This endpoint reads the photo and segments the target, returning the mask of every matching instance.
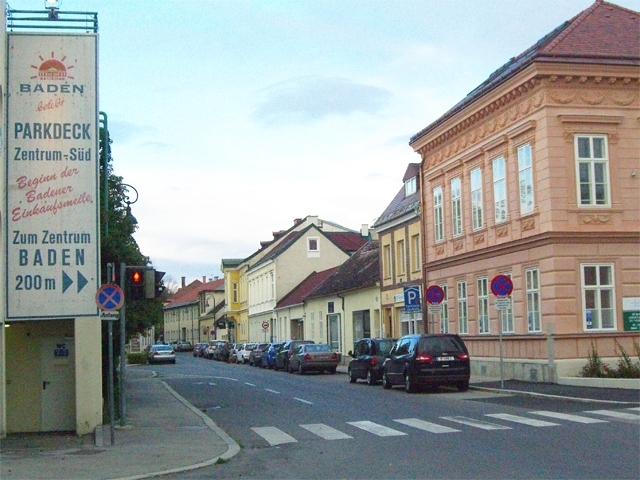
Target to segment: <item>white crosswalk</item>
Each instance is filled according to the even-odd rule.
[[[410,433],[404,432],[379,423],[364,420],[360,421],[346,422],[343,431],[336,427],[321,423],[301,424],[297,426],[327,441],[354,439],[353,435],[357,430],[347,430],[354,427],[361,431],[380,437],[395,437],[404,436],[420,431],[434,434],[451,433],[461,433],[461,429],[453,428],[448,424],[455,423],[461,428],[468,427],[489,431],[502,430],[509,430],[513,427],[500,423],[489,422],[482,419],[463,416],[444,416],[431,421],[424,420],[419,418],[409,418],[391,419],[395,423],[410,428]],[[640,423],[640,407],[615,410],[592,410],[568,414],[560,412],[546,411],[536,411],[526,412],[528,416],[503,413],[492,413],[483,415],[499,422],[522,425],[526,427],[559,427],[570,423],[589,424],[607,423],[611,422]],[[254,432],[272,446],[299,442],[293,436],[274,426],[252,427]],[[566,423],[558,423],[534,418],[540,416],[550,418]]]

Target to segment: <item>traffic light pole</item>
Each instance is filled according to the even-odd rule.
[[[126,302],[124,302],[120,310],[120,373],[119,377],[120,405],[120,425],[123,426],[126,424],[126,404],[125,383],[124,381],[126,365],[126,354],[125,350],[126,342]],[[126,264],[121,261],[120,268],[120,286],[123,292],[126,292]]]

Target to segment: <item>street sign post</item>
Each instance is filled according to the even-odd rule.
[[[511,278],[508,275],[500,274],[494,277],[491,281],[491,292],[497,297],[496,302],[496,309],[500,311],[505,311],[511,309],[511,301],[510,296],[513,291],[513,283]],[[502,333],[503,328],[501,319],[499,319],[499,343],[500,365],[501,388],[504,388],[503,352]]]
[[[269,322],[265,321],[263,321],[261,325],[263,330],[268,330],[270,325],[269,326]]]
[[[437,313],[442,315],[442,307],[441,303],[443,302],[445,295],[444,289],[438,285],[432,285],[427,288],[425,296],[429,305],[429,312],[431,315],[431,328],[429,329],[429,333],[434,333],[435,327],[435,320],[434,315]]]

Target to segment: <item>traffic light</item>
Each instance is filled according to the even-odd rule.
[[[138,300],[143,299],[145,295],[144,284],[144,269],[140,268],[134,268],[129,271],[128,279],[129,287],[129,298],[132,300]]]
[[[154,295],[150,298],[157,298],[161,296],[165,289],[165,287],[162,280],[165,274],[165,272],[154,270]]]

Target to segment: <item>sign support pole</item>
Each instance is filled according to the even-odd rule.
[[[119,376],[120,398],[120,426],[126,426],[126,403],[125,384],[126,354],[125,350],[126,340],[126,314],[125,316],[126,309],[124,302],[120,310],[120,372]],[[123,291],[125,291],[126,273],[126,264],[121,261],[120,268],[120,286]]]

